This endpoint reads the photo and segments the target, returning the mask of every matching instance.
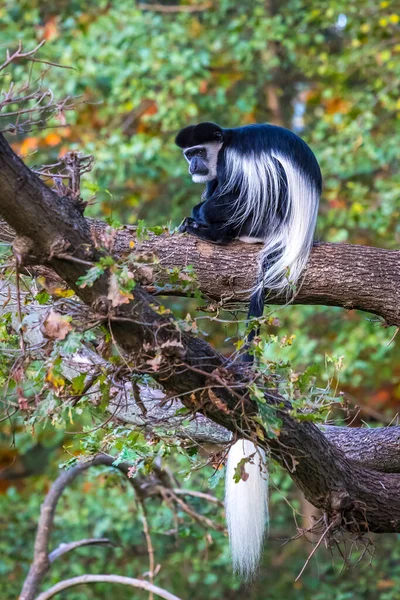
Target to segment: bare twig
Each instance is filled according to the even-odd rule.
[[[165,494],[173,500],[181,509],[204,527],[213,529],[219,531],[223,531],[226,529],[224,527],[217,524],[207,517],[198,513],[193,509],[185,502],[175,494],[173,490],[164,487]]]
[[[43,69],[36,79],[32,79],[32,68],[27,79],[17,90],[13,80],[10,84],[7,91],[3,92],[0,101],[0,113],[1,123],[4,123],[7,118],[16,117],[15,121],[6,124],[0,131],[13,134],[26,132],[34,127],[44,128],[52,117],[58,118],[62,126],[66,125],[65,113],[76,108],[76,100],[68,96],[59,100],[55,99],[52,90],[43,86],[43,81],[47,73],[52,67],[61,68],[74,68],[36,58],[36,53],[41,49],[45,42],[44,40],[32,50],[27,52],[23,51],[21,42],[19,42],[17,50],[11,54],[7,49],[6,59],[0,67],[0,72],[7,68],[11,64],[23,59],[36,63],[43,63],[48,66]]]
[[[180,496],[178,495],[197,497],[195,498],[203,499],[209,502],[217,504],[222,507],[224,506],[223,502],[217,498],[209,494],[192,490],[183,489],[179,488],[174,488],[173,491],[175,495]]]
[[[86,538],[88,539],[83,539],[73,542],[66,543],[62,543],[54,550],[48,555],[48,559],[50,563],[54,562],[58,558],[63,555],[75,549],[83,546],[94,545],[114,545],[112,541],[107,538]]]
[[[143,530],[146,540],[147,549],[149,560],[149,580],[152,585],[154,584],[155,564],[154,553],[154,549],[151,538],[150,531],[147,518],[146,509],[144,502],[142,498],[138,497],[139,502],[141,506],[142,512],[142,516]],[[153,600],[154,596],[153,595],[154,590],[149,590],[149,594],[148,599]]]
[[[86,261],[75,257],[69,254],[63,253],[56,253],[58,254],[54,254],[54,257],[83,265],[90,267],[91,267],[95,264],[92,262]]]
[[[17,50],[12,54],[7,50],[6,53],[6,59],[4,63],[0,67],[0,71],[4,70],[8,65],[14,61],[18,60],[18,59],[31,57],[45,44],[45,40],[42,40],[33,50],[26,52],[22,52],[22,43],[23,42],[19,41]]]
[[[37,595],[36,600],[49,600],[58,593],[64,590],[80,585],[91,583],[115,583],[129,586],[149,591],[166,600],[181,600],[179,597],[165,590],[146,581],[132,578],[115,575],[84,575],[65,580],[60,582],[38,596]]]
[[[139,9],[165,13],[190,13],[201,12],[207,10],[212,7],[212,2],[207,2],[203,4],[193,5],[169,5],[155,4],[143,3],[140,2],[136,5]]]
[[[32,62],[44,64],[54,67],[66,69],[73,70],[77,71],[78,69],[75,67],[69,65],[65,65],[41,59],[34,58],[29,56],[28,60]]]
[[[25,349],[25,344],[22,327],[22,316],[21,303],[20,280],[20,275],[18,262],[17,257],[15,261],[16,269],[16,288],[17,308],[17,312],[18,316],[19,326],[20,346],[22,354],[25,355],[26,347]]]
[[[323,533],[315,546],[308,557],[300,572],[296,578],[295,581],[296,582],[298,581],[306,568],[312,557],[318,549],[322,542],[326,537],[329,531],[335,523],[332,521],[327,527]]]

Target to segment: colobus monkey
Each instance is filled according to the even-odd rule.
[[[248,243],[263,243],[258,262],[258,279],[252,291],[248,318],[263,316],[265,289],[271,294],[285,294],[288,300],[293,296],[295,286],[306,264],[312,245],[322,184],[321,172],[314,154],[304,141],[287,129],[267,124],[224,129],[210,121],[184,128],[178,133],[175,142],[182,149],[194,182],[207,184],[201,201],[193,208],[192,215],[183,221],[180,230],[215,243],[227,243],[235,239]],[[264,452],[248,440],[239,440],[229,451],[227,466],[225,506],[234,569],[245,578],[250,579],[257,568],[262,547],[265,525],[268,518],[266,466]],[[234,482],[235,468],[245,458],[245,471],[249,476],[246,481]],[[252,362],[252,353],[246,352],[245,361]],[[254,332],[248,336],[248,345],[254,336]]]

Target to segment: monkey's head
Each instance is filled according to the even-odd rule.
[[[224,132],[222,128],[215,124],[210,122],[204,122],[197,125],[191,125],[181,130],[176,137],[175,142],[179,147],[183,149],[183,154],[189,165],[189,172],[192,176],[193,182],[199,183],[203,183],[214,180],[217,175],[217,166],[218,154],[223,144]]]

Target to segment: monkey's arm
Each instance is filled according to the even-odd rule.
[[[236,238],[238,233],[230,221],[231,221],[233,203],[235,198],[232,194],[227,194],[222,196],[212,197],[197,205],[193,208],[191,217],[187,217],[180,226],[179,231],[189,233],[202,239],[216,243],[227,243]]]

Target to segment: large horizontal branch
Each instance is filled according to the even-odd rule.
[[[319,243],[314,245],[301,285],[294,301],[295,304],[328,305],[361,310],[379,315],[384,319],[387,325],[400,325],[400,251],[392,251],[379,248],[347,244]],[[182,268],[192,265],[201,291],[210,298],[220,301],[225,298],[231,302],[243,300],[243,290],[248,290],[253,286],[257,276],[257,255],[260,251],[260,244],[251,245],[238,242],[223,246],[208,243],[186,234],[165,234],[158,236],[151,234],[148,238],[136,244],[136,252],[143,255],[155,255],[165,269]],[[119,255],[131,252],[130,243],[136,240],[136,232],[134,227],[126,226],[116,234],[113,250]],[[95,236],[105,229],[102,221],[91,221],[91,231]],[[271,298],[271,304],[286,304],[286,298]]]
[[[169,401],[166,406],[165,397],[161,390],[150,388],[141,388],[141,399],[142,407],[138,405],[131,391],[129,383],[110,403],[110,410],[119,421],[132,424],[149,432],[161,431],[166,435],[170,434],[201,446],[229,444],[232,438],[232,433],[223,427],[200,414],[196,414],[189,420],[176,413],[184,407],[179,400]],[[370,428],[364,427],[344,427],[328,425],[321,425],[320,429],[328,441],[335,446],[348,458],[360,466],[381,472],[400,473],[400,426]],[[143,412],[143,405],[145,409],[145,416]]]
[[[184,405],[194,411],[200,412],[229,430],[253,438],[262,447],[271,451],[274,457],[289,473],[311,503],[324,511],[332,529],[343,529],[357,533],[368,531],[383,532],[400,532],[400,475],[383,473],[361,467],[349,459],[324,436],[314,424],[294,419],[286,402],[272,390],[265,392],[265,400],[278,414],[281,424],[277,438],[269,438],[254,419],[257,407],[249,400],[248,389],[249,373],[233,365],[227,366],[225,359],[202,340],[179,330],[172,317],[154,310],[155,301],[139,284],[135,287],[133,301],[113,308],[107,298],[111,286],[108,271],[90,286],[81,287],[75,282],[86,272],[88,262],[98,261],[101,253],[93,244],[88,225],[77,205],[69,198],[57,197],[32,173],[12,151],[4,138],[0,137],[0,214],[19,235],[17,255],[22,262],[32,250],[43,264],[55,270],[86,304],[90,306],[109,323],[115,340],[125,353],[127,363],[141,372],[147,372],[162,385],[169,396],[179,396]],[[157,357],[157,368],[153,369],[151,357]]]
[[[295,299],[294,304],[327,305],[342,307],[348,310],[357,309],[381,316],[387,326],[400,326],[400,252],[365,246],[347,244],[319,243],[314,245],[302,282]],[[260,244],[251,245],[236,242],[226,246],[214,245],[185,234],[164,234],[158,236],[150,233],[145,240],[138,242],[135,227],[126,226],[116,232],[112,250],[118,257],[132,252],[132,242],[136,243],[134,253],[151,260],[154,256],[165,271],[156,268],[145,273],[148,278],[151,273],[159,285],[168,283],[168,270],[192,265],[201,291],[209,298],[220,301],[224,299],[230,302],[242,301],[247,296],[242,292],[252,287],[257,277],[257,255],[260,250]],[[93,240],[101,240],[108,226],[101,220],[88,220]],[[13,241],[14,233],[6,223],[0,221],[0,241]],[[271,298],[271,304],[285,304],[286,298]],[[185,294],[184,289],[178,290],[175,286],[174,295]]]

